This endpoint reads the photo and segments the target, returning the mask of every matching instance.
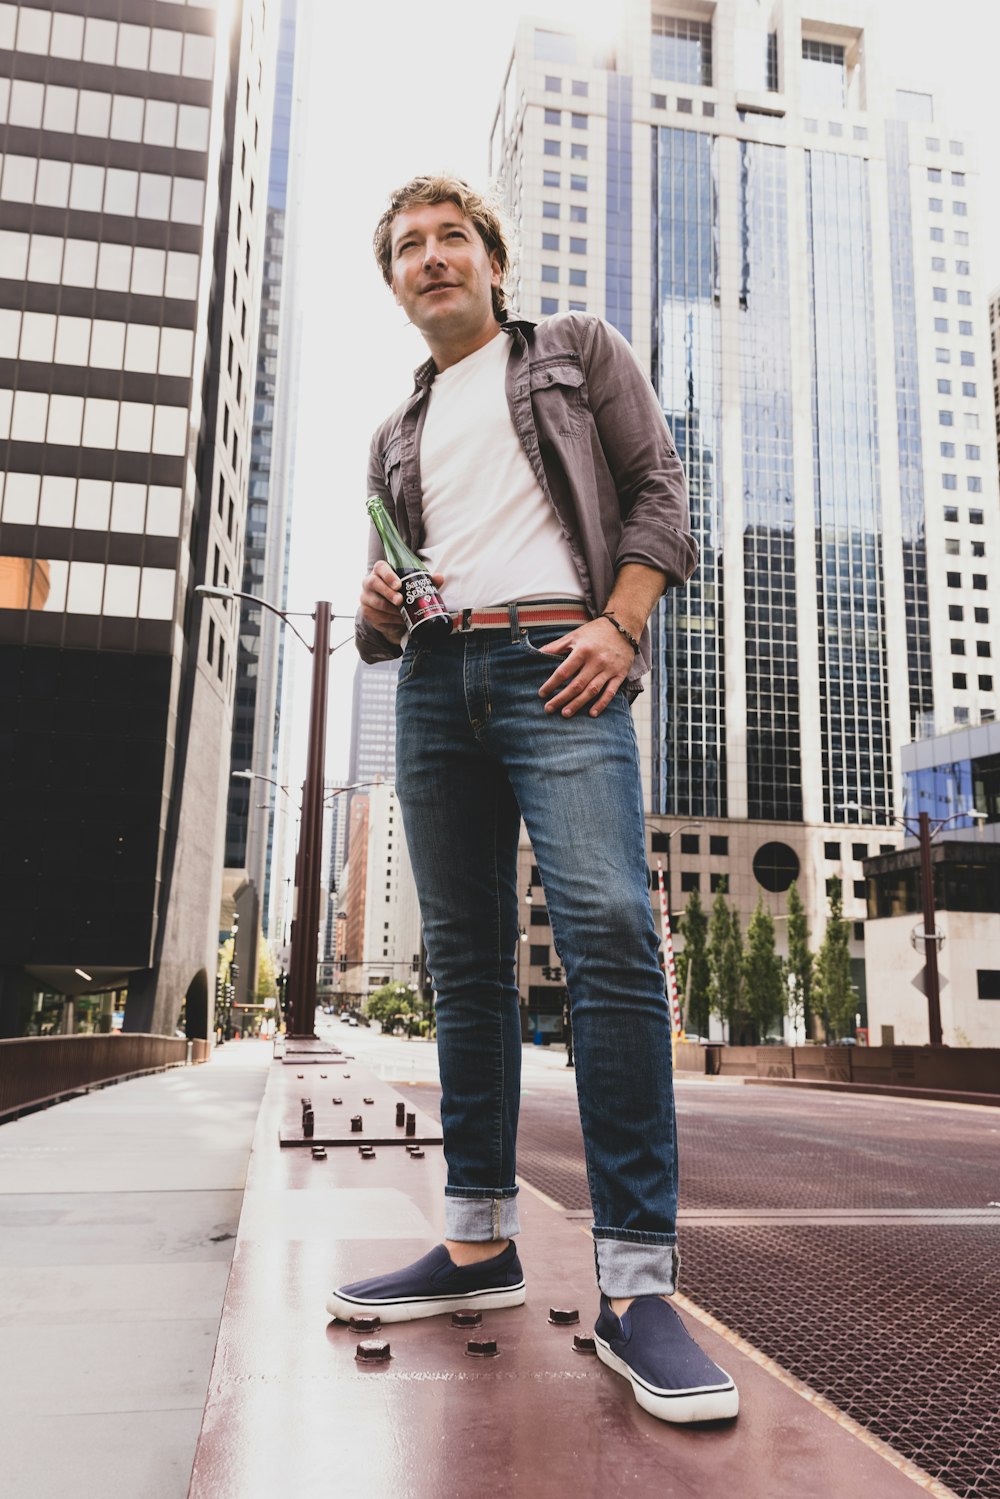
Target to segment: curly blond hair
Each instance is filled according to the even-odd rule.
[[[499,323],[508,319],[507,294],[503,283],[510,268],[511,256],[506,229],[498,207],[460,178],[439,175],[414,177],[390,194],[388,204],[377,224],[373,238],[374,253],[387,287],[392,287],[391,252],[391,227],[399,213],[417,205],[431,205],[449,201],[454,203],[473,224],[481,237],[488,254],[496,256],[501,275],[501,285],[492,289],[493,313]]]

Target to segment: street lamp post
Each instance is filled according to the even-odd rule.
[[[245,600],[280,617],[313,654],[313,661],[306,777],[303,789],[302,819],[296,867],[297,907],[292,927],[290,966],[288,978],[288,1033],[295,1038],[314,1038],[318,938],[319,930],[320,862],[322,843],[325,744],[332,607],[328,601],[317,601],[313,614],[314,634],[311,645],[292,623],[286,611],[257,596],[242,591],[210,585],[198,585],[194,592],[204,597]]]
[[[906,818],[893,816],[892,820],[902,826],[908,834],[918,840],[920,855],[920,878],[923,925],[922,937],[925,962],[925,990],[928,1006],[929,1042],[931,1046],[943,1046],[940,1000],[940,983],[938,965],[938,938],[935,921],[935,904],[931,847],[933,838],[949,823],[961,817],[983,822],[986,814],[974,809],[955,813],[946,818],[936,820],[932,828],[929,814],[925,810],[919,813],[916,829]],[[862,812],[863,808],[856,802],[841,803],[842,810]]]

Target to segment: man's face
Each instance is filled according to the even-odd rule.
[[[492,288],[500,286],[501,274],[495,255],[490,256],[477,229],[453,201],[417,206],[401,211],[391,224],[392,286],[397,302],[433,348],[465,341],[495,321],[492,305]]]

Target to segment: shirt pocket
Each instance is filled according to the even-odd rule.
[[[551,359],[533,365],[530,372],[530,390],[533,410],[538,428],[550,436],[579,437],[584,431],[586,409],[584,373],[580,365],[571,360]]]

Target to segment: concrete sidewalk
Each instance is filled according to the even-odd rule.
[[[269,1044],[249,1040],[220,1048],[209,1063],[109,1087],[0,1127],[0,1409],[4,1411],[3,1491],[20,1499],[183,1499],[187,1493],[243,1198],[250,1149],[271,1057]]]

